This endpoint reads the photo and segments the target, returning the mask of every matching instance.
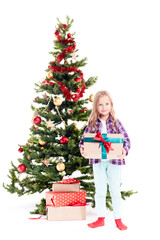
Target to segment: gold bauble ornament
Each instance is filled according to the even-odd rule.
[[[56,166],[56,169],[61,172],[62,170],[63,172],[65,168],[65,164],[63,162],[59,162]]]
[[[93,102],[94,98],[94,95],[92,93],[89,97],[89,101],[92,102]]]
[[[58,97],[56,97],[53,102],[55,106],[60,106],[62,103],[62,99]]]
[[[74,125],[75,130],[78,130],[78,126],[77,123],[72,123],[73,127]]]
[[[46,142],[41,139],[39,139],[39,144],[43,146],[47,144],[47,142]]]
[[[48,74],[48,78],[51,79],[53,78],[53,74],[52,71],[49,71]]]

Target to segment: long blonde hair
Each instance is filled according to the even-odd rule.
[[[111,108],[110,115],[112,116],[113,120],[113,122],[112,127],[116,126],[116,130],[118,133],[118,128],[115,115],[115,112],[113,108],[113,103],[112,99],[110,95],[107,91],[98,91],[94,97],[92,111],[89,118],[88,123],[89,127],[91,131],[92,132],[94,128],[96,133],[97,129],[97,125],[96,123],[99,116],[98,109],[98,104],[100,97],[107,96],[110,100],[111,104]]]

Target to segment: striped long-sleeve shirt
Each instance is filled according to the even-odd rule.
[[[115,126],[114,129],[112,125],[113,123],[113,117],[110,115],[106,123],[107,131],[107,133],[112,134],[119,133],[117,134],[123,134],[124,140],[123,147],[126,151],[127,153],[127,155],[131,145],[130,143],[130,140],[127,133],[122,124],[118,119],[116,120],[118,128],[118,133],[117,131]],[[102,126],[101,120],[98,117],[97,122],[97,127],[98,127],[96,132],[95,131],[95,129],[90,130],[89,126],[86,127],[81,139],[79,143],[79,147],[81,147],[83,145],[84,141],[84,133],[97,133],[100,132],[101,132]],[[110,159],[110,163],[117,165],[125,165],[125,159],[121,160],[122,159]],[[92,164],[101,162],[101,159],[89,159],[89,164]]]

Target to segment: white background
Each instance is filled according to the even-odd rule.
[[[6,237],[15,237],[19,239],[42,239],[46,238],[75,239],[98,237],[105,239],[128,239],[153,236],[159,234],[159,225],[156,218],[160,214],[159,201],[159,170],[160,166],[159,145],[159,136],[160,132],[159,121],[159,107],[160,99],[159,95],[160,65],[160,8],[159,1],[126,0],[118,1],[83,1],[69,1],[34,0],[30,1],[6,0],[0,3],[0,29],[1,33],[0,42],[0,61],[1,90],[0,94],[1,114],[0,122],[1,132],[1,160],[0,175],[1,195],[0,200],[2,236],[5,232]],[[29,136],[29,130],[33,113],[29,107],[36,96],[34,89],[34,84],[45,79],[48,63],[53,59],[49,52],[53,50],[54,32],[58,16],[63,23],[67,14],[75,20],[70,32],[76,32],[75,38],[79,52],[79,58],[88,57],[88,64],[83,69],[85,80],[92,76],[98,76],[98,82],[87,91],[85,97],[102,89],[108,90],[113,98],[116,115],[123,123],[131,139],[132,147],[126,160],[127,164],[123,169],[122,188],[126,190],[131,189],[140,192],[123,203],[123,218],[128,228],[124,233],[115,228],[112,213],[108,212],[105,228],[89,229],[87,223],[96,219],[95,210],[87,207],[87,221],[63,222],[50,222],[42,220],[34,221],[28,220],[29,213],[45,194],[19,197],[15,194],[11,195],[3,189],[2,182],[9,182],[7,176],[11,160],[18,165],[17,158],[21,156],[18,152],[18,144],[25,144]]]

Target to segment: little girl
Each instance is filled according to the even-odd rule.
[[[130,148],[130,140],[122,124],[119,120],[115,118],[115,112],[114,112],[112,99],[107,91],[98,91],[94,98],[93,104],[93,108],[91,114],[89,118],[88,125],[85,130],[84,133],[99,133],[97,132],[113,134],[118,133],[123,134],[124,138],[123,148],[120,155],[118,155],[118,159],[109,159],[111,160],[103,159],[89,159],[89,164],[93,164],[93,168],[95,187],[95,200],[96,210],[98,218],[95,222],[88,224],[89,227],[94,228],[104,226],[105,215],[106,209],[107,179],[109,184],[109,189],[112,200],[113,212],[116,225],[120,230],[125,230],[128,228],[122,223],[121,216],[121,192],[120,188],[121,180],[121,171],[122,165],[125,165],[124,157],[127,155]],[[82,138],[79,144],[81,155],[85,158],[85,150],[83,145],[84,141],[84,134],[83,134]]]

